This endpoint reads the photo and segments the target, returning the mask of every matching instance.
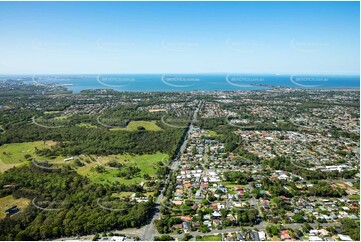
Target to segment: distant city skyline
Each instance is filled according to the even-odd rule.
[[[2,34],[0,41],[0,75],[63,74],[147,74],[180,73],[217,74],[232,73],[279,74],[299,74],[360,75],[360,22],[359,2],[0,2],[0,30]]]

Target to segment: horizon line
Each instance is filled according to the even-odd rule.
[[[197,72],[199,73],[193,72],[185,73],[175,72],[169,72],[165,73],[34,73],[19,74],[9,73],[5,73],[7,74],[0,73],[0,76],[35,76],[40,75],[44,76],[49,75],[90,75],[94,76],[101,75],[273,75],[277,76],[288,75],[317,75],[340,76],[346,75],[351,76],[360,76],[360,73],[309,73],[305,72],[291,73],[270,73],[248,72]]]

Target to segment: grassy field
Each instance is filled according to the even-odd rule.
[[[283,120],[276,120],[277,124],[282,125],[286,125],[289,123]]]
[[[63,115],[65,116],[59,116],[53,118],[56,120],[64,120],[69,118],[73,115]]]
[[[216,132],[211,130],[206,130],[204,134],[202,135],[205,137],[216,137],[220,135]]]
[[[76,126],[88,128],[97,128],[97,126],[87,123],[79,123],[81,124],[76,124]]]
[[[60,111],[45,111],[44,114],[55,114],[60,113]]]
[[[134,193],[132,192],[121,192],[119,193],[114,193],[113,192],[112,197],[116,197],[121,198],[129,197]]]
[[[156,121],[131,121],[127,126],[126,128],[115,128],[109,129],[114,131],[118,130],[133,131],[137,131],[138,129],[138,127],[144,127],[145,130],[150,131],[158,131],[163,130],[158,126],[156,125]]]
[[[133,192],[121,192],[117,193],[114,193],[113,192],[112,197],[123,198],[132,196],[135,193]],[[142,194],[147,197],[152,196],[154,196],[154,192],[147,192]]]
[[[355,195],[357,194],[353,195],[349,195],[349,199],[351,200],[355,200],[359,201],[360,199],[360,195]]]
[[[42,141],[34,141],[36,142],[31,142],[17,143],[7,144],[0,146],[0,173],[22,163],[26,162],[25,155],[30,155],[38,160],[46,160],[46,158],[39,156],[35,154],[35,147],[39,149],[50,148],[57,143],[53,141],[45,141],[45,143]],[[56,157],[53,161],[63,161],[64,157]]]
[[[151,176],[154,176],[158,166],[158,163],[163,159],[165,160],[169,157],[166,154],[158,152],[159,153],[148,155],[115,155],[95,157],[96,161],[86,165],[77,169],[77,171],[80,175],[87,176],[91,180],[98,183],[105,183],[117,181],[126,185],[133,184],[139,184],[144,181],[143,174],[147,174]],[[127,166],[137,166],[141,171],[139,177],[135,177],[131,179],[126,179],[122,177],[115,177],[119,170],[107,167],[106,164],[112,160],[116,160],[123,164]],[[96,171],[92,171],[92,168],[94,168],[98,165],[105,166],[106,171],[102,173],[97,173]]]
[[[20,210],[20,212],[28,206],[30,202],[30,200],[25,198],[15,199],[11,196],[13,195],[11,195],[1,198],[0,199],[0,219],[3,219],[6,215],[5,211],[13,206],[17,206]]]
[[[195,240],[200,241],[221,241],[222,239],[222,235],[220,234],[216,235],[208,235],[202,236],[199,240],[198,238]]]

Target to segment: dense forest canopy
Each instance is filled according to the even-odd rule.
[[[153,210],[153,201],[138,203],[122,200],[112,197],[112,193],[120,191],[123,189],[127,190],[132,189],[121,185],[117,186],[108,186],[92,183],[87,179],[71,171],[62,170],[56,172],[52,172],[41,170],[34,166],[23,166],[18,168],[14,168],[0,175],[0,188],[9,184],[16,185],[16,189],[1,189],[0,196],[11,195],[15,198],[24,197],[30,199],[33,203],[22,213],[16,214],[11,217],[0,220],[0,240],[41,240],[69,236],[92,234],[110,230],[132,227],[138,227],[146,223]],[[110,208],[104,209],[105,206]]]

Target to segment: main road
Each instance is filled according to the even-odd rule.
[[[113,232],[122,234],[133,237],[138,236],[141,240],[146,241],[153,241],[155,236],[160,236],[156,229],[153,222],[161,217],[159,207],[164,198],[162,193],[162,191],[156,200],[156,211],[153,215],[152,219],[150,219],[148,224],[142,228],[136,229],[132,228],[119,231],[111,231]],[[180,158],[187,146],[191,133],[193,129],[193,125],[197,119],[197,114],[202,106],[201,100],[194,112],[191,120],[189,123],[188,129],[182,144],[174,161],[171,162],[171,168],[172,172],[177,171],[181,163]],[[235,227],[219,230],[213,230],[208,233],[204,233],[196,231],[189,233],[193,236],[214,234],[234,232],[239,232],[241,227]],[[248,229],[252,229],[265,230],[266,225],[263,223],[250,227],[242,227]],[[56,240],[82,239],[86,239],[89,240],[93,236],[83,236],[79,237],[61,238]],[[285,224],[282,226],[294,229],[299,228],[304,224]],[[326,227],[340,225],[337,223],[326,223],[321,225]],[[184,234],[168,234],[176,238],[180,238],[184,236]],[[168,177],[165,182],[166,184],[169,182]],[[317,226],[317,224],[309,224],[312,226]],[[254,206],[258,207],[257,202]]]
[[[163,189],[160,193],[156,200],[156,211],[149,223],[144,227],[141,229],[137,231],[140,232],[140,236],[138,235],[142,240],[146,241],[150,241],[154,240],[154,236],[155,236],[159,235],[154,225],[154,221],[160,218],[161,217],[160,210],[160,205],[163,200]],[[186,148],[187,148],[188,141],[190,136],[193,129],[193,125],[196,121],[197,119],[197,115],[202,106],[202,101],[199,101],[198,105],[194,111],[191,120],[190,120],[187,132],[184,137],[182,145],[180,147],[175,159],[171,163],[171,168],[172,172],[174,172],[178,169],[180,164],[181,164],[181,156]],[[170,182],[168,177],[165,182],[166,184]]]

